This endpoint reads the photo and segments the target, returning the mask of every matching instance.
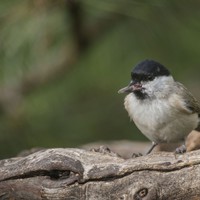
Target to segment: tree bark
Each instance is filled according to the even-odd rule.
[[[100,148],[99,150],[89,151],[78,149],[64,149],[59,148],[55,149],[44,149],[26,156],[7,159],[0,161],[0,199],[16,199],[39,200],[43,199],[48,200],[70,200],[74,199],[101,200],[114,200],[118,199],[135,200],[195,200],[200,199],[200,150],[186,153],[182,155],[177,155],[168,152],[157,152],[146,156],[142,156],[128,159],[124,159],[106,148]]]

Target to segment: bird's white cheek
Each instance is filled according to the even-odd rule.
[[[147,82],[143,83],[143,87],[142,87],[143,89],[143,93],[147,94],[147,96],[152,97],[155,95],[155,87],[154,82],[148,82],[146,83]]]
[[[156,78],[152,81],[144,82],[143,83],[144,92],[151,98],[158,98],[156,99],[163,98],[167,98],[168,95],[171,94],[171,88],[173,87],[174,83],[174,81],[172,77],[170,76],[168,77],[162,77]]]

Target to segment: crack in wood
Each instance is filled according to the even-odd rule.
[[[40,176],[47,176],[51,178],[52,180],[65,179],[69,178],[72,174],[72,172],[68,170],[53,170],[49,171],[45,170],[37,170],[39,171],[34,171],[19,175],[14,176],[7,178],[4,179],[0,181],[1,182],[9,180],[23,179],[35,177]]]

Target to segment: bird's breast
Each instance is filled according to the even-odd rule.
[[[175,142],[183,139],[194,127],[196,123],[196,115],[189,115],[191,116],[185,114],[179,113],[172,107],[167,99],[156,99],[152,100],[148,99],[143,101],[139,100],[132,93],[126,96],[124,104],[127,111],[130,117],[134,122],[135,124],[144,135],[152,141],[159,142]]]
[[[138,126],[140,126],[148,128],[148,130],[153,129],[158,129],[166,120],[166,112],[169,116],[169,105],[165,102],[164,101],[160,102],[159,100],[142,100],[142,101],[135,98],[133,94],[129,94],[125,99],[124,106],[125,104],[125,109],[126,109],[130,117],[135,123]],[[163,118],[165,115],[165,121]]]

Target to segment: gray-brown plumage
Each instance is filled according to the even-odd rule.
[[[179,142],[184,141],[188,134],[193,130],[200,130],[200,106],[198,102],[188,90],[180,83],[175,81],[168,70],[164,66],[157,62],[152,60],[146,60],[136,65],[131,74],[131,81],[128,86],[119,90],[119,93],[128,93],[125,99],[124,105],[130,117],[141,132],[152,141],[153,145],[149,152],[159,143]]]

